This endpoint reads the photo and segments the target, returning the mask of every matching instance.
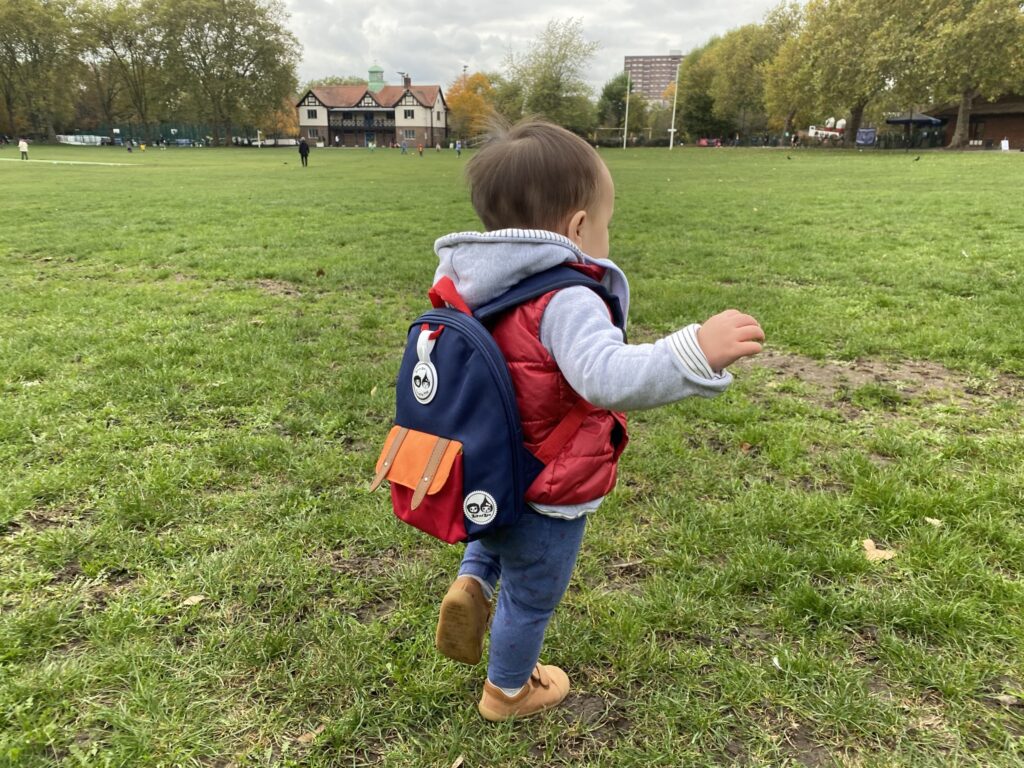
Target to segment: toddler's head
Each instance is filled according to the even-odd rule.
[[[606,258],[608,254],[608,225],[613,211],[614,189],[609,172],[597,153],[586,141],[565,129],[541,120],[530,119],[509,127],[499,127],[493,130],[490,138],[470,161],[467,168],[473,207],[488,231],[509,228],[542,229],[566,235],[592,257]]]

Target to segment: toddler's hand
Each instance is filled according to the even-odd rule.
[[[740,358],[757,354],[763,349],[759,342],[764,340],[765,334],[755,318],[734,309],[730,309],[710,317],[697,332],[697,340],[713,370],[719,372]]]

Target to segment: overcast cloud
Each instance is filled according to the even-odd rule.
[[[624,56],[665,54],[674,49],[685,53],[708,41],[713,36],[748,23],[758,22],[779,0],[648,0],[642,3],[635,0],[565,0],[516,0],[492,3],[446,0],[439,3],[416,0],[391,0],[379,4],[346,0],[284,0],[291,17],[288,24],[304,48],[298,74],[300,82],[331,75],[356,75],[364,77],[373,62],[384,68],[386,82],[400,84],[399,71],[410,73],[415,84],[440,84],[446,91],[465,66],[470,71],[500,71],[508,51],[525,52],[551,19],[581,18],[585,38],[601,44],[585,75],[597,95],[605,83],[623,69]]]

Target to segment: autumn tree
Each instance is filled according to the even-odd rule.
[[[917,78],[913,48],[921,39],[921,4],[916,0],[811,0],[805,8],[805,24],[801,31],[800,50],[805,59],[804,64],[812,77],[816,106],[820,112],[841,108],[847,112],[846,143],[852,146],[868,105],[881,98],[886,98],[894,87],[913,89]]]
[[[713,103],[712,111],[715,117],[730,124],[742,134],[763,130],[767,122],[764,99],[763,67],[775,55],[777,47],[768,29],[760,24],[749,24],[727,33],[708,55],[711,75],[708,91]]]
[[[679,121],[684,132],[693,138],[706,137],[720,137],[726,135],[732,128],[732,123],[716,114],[714,108],[714,98],[711,91],[715,70],[716,58],[712,52],[722,39],[716,37],[703,46],[692,51],[683,58],[679,70],[679,88],[678,107]]]
[[[99,60],[108,62],[117,74],[134,112],[134,118],[144,126],[144,131],[150,134],[152,124],[165,115],[160,114],[169,85],[162,44],[165,34],[159,15],[160,9],[157,0],[116,0],[112,3],[105,3],[94,0],[83,15],[82,26],[91,43],[90,47]]]
[[[596,42],[587,41],[584,36],[581,20],[570,18],[562,21],[550,20],[529,51],[520,55],[510,53],[506,61],[509,79],[522,89],[522,113],[541,115],[554,122],[577,132],[584,133],[592,129],[595,121],[590,88],[584,77],[587,66],[599,46]]]
[[[75,125],[93,131],[99,123],[111,124],[118,121],[126,114],[125,109],[124,87],[119,73],[109,58],[88,52],[83,59],[84,73],[79,86],[79,93],[75,103],[76,114]]]
[[[355,85],[367,85],[368,81],[366,77],[351,75],[332,75],[319,78],[313,79],[303,84],[299,89],[299,94],[305,94],[310,90],[317,87]]]
[[[286,29],[284,8],[280,0],[178,0],[174,4],[163,7],[162,24],[166,31],[163,50],[170,74],[189,88],[182,103],[192,110],[195,117],[207,121],[230,143],[233,124],[257,123],[278,108],[283,98],[294,93],[296,85],[295,72],[299,55],[299,45],[293,34]]]
[[[448,91],[447,102],[449,109],[449,127],[454,136],[465,138],[475,135],[485,130],[487,121],[495,112],[495,90],[487,74],[478,72],[468,75],[464,73],[453,82]]]
[[[597,120],[602,127],[617,128],[623,125],[625,114],[627,87],[629,79],[627,73],[622,72],[611,79],[605,84],[597,103]]]
[[[266,136],[275,138],[290,137],[295,137],[299,135],[300,131],[298,115],[290,95],[281,101],[279,108],[268,114],[262,121],[257,121]]]
[[[798,34],[783,43],[773,58],[763,69],[765,106],[769,124],[780,128],[787,134],[794,131],[799,116],[801,123],[812,119],[817,108],[816,78],[808,52],[810,40],[806,35]]]
[[[78,12],[72,0],[0,0],[0,85],[8,130],[14,134],[28,131],[45,134],[52,139],[59,123],[69,120],[73,113],[73,94],[80,67],[79,55],[80,39],[72,23]]]
[[[949,146],[959,148],[967,144],[971,109],[975,100],[980,97],[993,99],[1024,84],[1024,12],[1018,0],[930,0],[925,4],[928,10],[927,33],[923,47],[924,66],[935,90],[936,100],[957,101],[959,105],[957,121]]]

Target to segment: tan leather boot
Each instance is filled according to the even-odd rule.
[[[515,697],[509,697],[489,681],[485,681],[482,698],[478,705],[481,715],[487,720],[495,722],[521,717],[526,717],[547,710],[561,703],[569,693],[570,685],[568,677],[564,671],[557,666],[537,664],[530,678],[522,690]]]
[[[444,655],[454,660],[474,666],[481,661],[484,637],[492,614],[491,603],[485,597],[479,582],[468,576],[461,576],[453,582],[441,604],[435,640],[437,649]]]

